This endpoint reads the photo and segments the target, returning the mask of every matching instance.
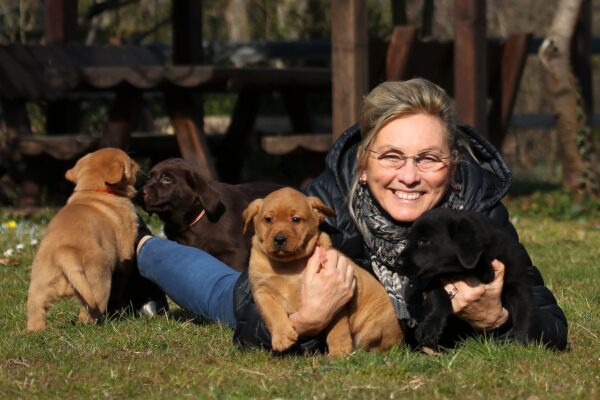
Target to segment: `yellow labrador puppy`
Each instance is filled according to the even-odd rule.
[[[110,292],[112,274],[116,267],[133,258],[133,245],[137,232],[136,214],[131,199],[135,195],[134,182],[140,166],[123,151],[115,148],[104,148],[80,158],[74,167],[66,172],[65,178],[77,185],[67,203],[51,221],[32,265],[27,307],[27,331],[40,331],[46,328],[47,311],[56,299],[75,296],[84,304],[79,315],[81,321],[87,323],[100,319],[106,310]]]

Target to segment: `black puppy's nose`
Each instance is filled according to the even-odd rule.
[[[285,235],[281,234],[277,234],[273,239],[273,241],[276,247],[280,248],[284,246],[287,242],[287,238]]]

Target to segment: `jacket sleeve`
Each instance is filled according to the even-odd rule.
[[[271,343],[271,336],[267,328],[253,299],[249,284],[247,272],[243,272],[237,282],[234,291],[234,310],[237,323],[234,334],[234,343],[242,348],[255,347],[260,347],[265,349],[272,350]],[[299,337],[297,343],[290,348],[288,352],[295,353],[309,353],[324,352],[324,341],[319,337]]]
[[[566,317],[564,313],[558,304],[553,294],[545,285],[541,274],[531,261],[528,270],[528,275],[532,283],[532,292],[535,304],[538,310],[537,315],[539,319],[540,333],[541,337],[535,337],[529,338],[533,341],[541,341],[549,347],[559,350],[564,350],[567,346],[567,337],[568,329]],[[508,216],[508,211],[501,203],[492,209],[488,215],[496,224],[510,232],[518,239],[517,233]],[[501,340],[514,340],[514,333],[510,321],[496,330],[495,335]]]
[[[370,262],[367,258],[363,240],[349,214],[348,207],[348,196],[342,193],[336,185],[332,172],[328,169],[315,179],[311,183],[304,191],[306,195],[319,197],[324,204],[335,212],[336,216],[326,218],[325,222],[321,223],[320,230],[328,234],[332,241],[333,247],[337,249],[356,263],[367,270],[371,270]]]

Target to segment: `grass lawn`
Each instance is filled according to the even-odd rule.
[[[29,277],[29,267],[41,235],[52,210],[28,217],[21,217],[0,211],[0,398],[299,398],[516,398],[531,399],[564,398],[599,399],[600,394],[600,219],[560,220],[520,211],[519,204],[510,202],[514,222],[524,243],[568,317],[570,351],[557,353],[538,347],[524,347],[512,344],[501,345],[482,339],[472,339],[455,349],[433,357],[410,351],[401,345],[383,354],[357,352],[346,358],[332,359],[325,356],[276,356],[261,350],[241,351],[232,344],[232,332],[229,328],[213,324],[204,324],[188,319],[174,304],[172,316],[149,319],[132,317],[90,326],[73,323],[79,306],[71,301],[59,302],[50,314],[49,329],[41,334],[25,333],[25,307]]]

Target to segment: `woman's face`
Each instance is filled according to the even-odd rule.
[[[427,156],[435,156],[449,157],[451,153],[442,120],[437,117],[426,114],[415,114],[393,120],[383,127],[377,134],[371,146],[366,168],[361,174],[361,180],[366,181],[371,192],[379,204],[391,217],[400,222],[412,222],[424,213],[437,205],[444,195],[450,179],[450,169],[447,164],[436,171],[423,172],[418,169],[414,159],[407,159],[405,165],[399,168],[390,168],[383,159],[398,160],[399,156],[412,156],[421,155],[423,160],[429,160]]]

